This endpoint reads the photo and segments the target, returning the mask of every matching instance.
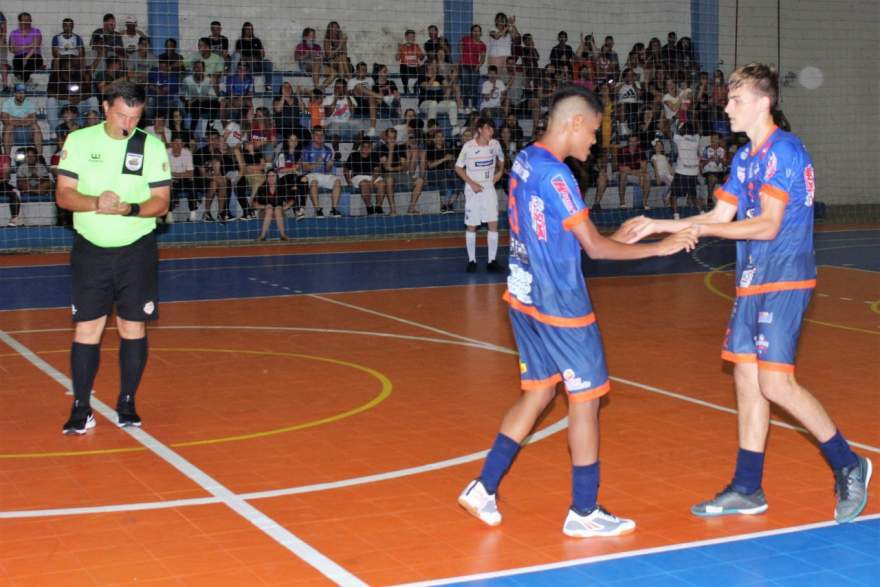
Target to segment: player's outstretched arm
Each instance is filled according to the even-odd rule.
[[[649,243],[627,244],[601,235],[588,217],[584,221],[572,226],[571,230],[589,256],[594,259],[625,260],[640,259],[655,256],[667,256],[683,250],[690,251],[695,247],[698,237],[696,229],[692,227],[678,231],[659,241]]]
[[[712,210],[695,216],[680,220],[673,220],[655,219],[644,216],[635,217],[624,222],[611,238],[624,243],[634,243],[649,235],[665,233],[675,233],[688,228],[695,224],[703,225],[729,222],[736,216],[736,207],[729,203],[719,200]],[[704,231],[701,235],[708,235]]]
[[[761,213],[755,217],[737,221],[703,222],[698,227],[700,236],[713,236],[727,239],[740,240],[773,240],[778,233],[781,226],[786,206],[786,202],[762,193],[761,198]]]

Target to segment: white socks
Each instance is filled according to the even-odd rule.
[[[466,231],[466,247],[468,255],[469,262],[476,262],[476,231]],[[497,242],[497,232],[496,234],[496,244]]]
[[[488,258],[489,262],[495,261],[498,247],[498,231],[489,231],[487,236],[488,244]]]

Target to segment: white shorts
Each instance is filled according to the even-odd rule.
[[[493,185],[483,186],[483,190],[478,193],[474,193],[470,186],[466,185],[465,190],[465,224],[468,226],[478,226],[483,223],[493,222],[497,222],[498,218],[498,197],[495,189]]]
[[[383,177],[379,176],[374,179],[372,175],[356,175],[352,177],[352,187],[359,188],[360,184],[365,181],[369,182],[374,185],[380,181],[384,181]]]
[[[311,173],[306,176],[309,183],[313,182],[317,182],[319,187],[325,189],[332,190],[337,181],[339,181],[341,185],[341,180],[337,175],[324,173]]]

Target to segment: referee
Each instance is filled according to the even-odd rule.
[[[158,254],[155,235],[156,217],[165,215],[169,207],[171,176],[166,149],[159,139],[136,128],[144,110],[145,96],[143,86],[120,79],[110,85],[102,103],[106,122],[75,131],[68,136],[60,157],[55,198],[59,207],[73,212],[74,242],[71,254],[72,308],[75,331],[70,356],[74,399],[70,417],[63,427],[64,434],[83,434],[97,424],[90,408],[90,395],[99,365],[101,336],[115,303],[119,336],[120,391],[117,403],[118,426],[141,426],[141,420],[135,409],[135,395],[149,354],[144,322],[158,318],[157,282]]]

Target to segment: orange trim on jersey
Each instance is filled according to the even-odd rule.
[[[525,379],[521,380],[521,389],[524,391],[532,391],[545,388],[548,386],[555,385],[562,381],[561,375],[557,374],[545,379],[539,380],[529,380]]]
[[[755,295],[779,291],[806,289],[811,289],[816,287],[816,279],[810,279],[810,280],[778,282],[768,283],[746,287],[746,288],[736,287],[736,296],[741,297]]]
[[[589,211],[586,207],[578,212],[564,219],[562,223],[565,230],[569,231],[576,226],[584,222],[589,217]]]
[[[514,298],[506,291],[502,298],[505,301],[514,309],[523,313],[545,324],[558,327],[569,328],[585,327],[591,325],[596,321],[595,314],[591,313],[581,317],[571,318],[548,315],[541,312],[533,306],[526,305]]]
[[[578,403],[589,401],[605,395],[610,391],[610,382],[606,381],[604,384],[590,390],[574,392],[568,392],[568,396],[569,402]]]
[[[764,184],[760,190],[760,194],[780,200],[782,202],[787,204],[789,200],[789,194],[783,190],[775,186],[767,184]]]
[[[753,156],[759,152],[764,146],[771,136],[778,130],[778,126],[774,124],[771,130],[767,135],[764,140],[760,145],[753,146],[750,152],[750,156]]]
[[[757,358],[756,354],[736,353],[724,350],[721,355],[721,358],[724,360],[735,363],[757,363]]]
[[[561,162],[564,158],[560,156],[542,142],[536,141],[533,145],[545,150],[554,156],[558,160]]]
[[[718,186],[714,191],[714,195],[717,200],[723,201],[734,206],[738,206],[738,198],[734,195]]]
[[[767,361],[763,361],[759,360],[758,365],[759,370],[773,371],[777,372],[790,373],[795,373],[795,365],[791,364]]]

